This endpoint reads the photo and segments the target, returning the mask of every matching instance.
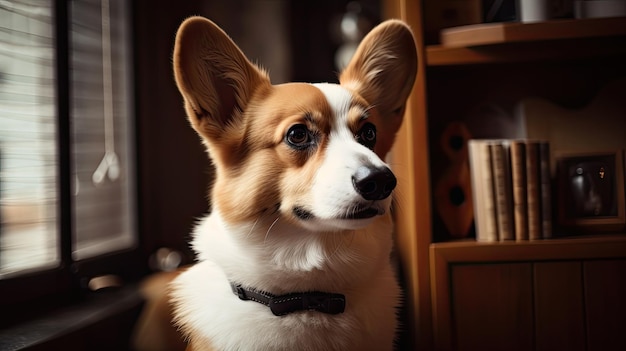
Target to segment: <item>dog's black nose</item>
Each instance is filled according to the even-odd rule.
[[[395,187],[397,182],[395,177],[389,168],[385,167],[379,168],[364,166],[360,166],[352,177],[352,181],[355,189],[365,200],[380,200],[389,196]]]

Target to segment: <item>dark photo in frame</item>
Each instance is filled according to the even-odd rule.
[[[598,233],[623,230],[626,223],[624,184],[624,155],[623,150],[617,151],[569,154],[561,154],[556,157],[557,165],[558,217],[560,226],[564,229],[576,233]]]

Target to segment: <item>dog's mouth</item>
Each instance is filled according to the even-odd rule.
[[[299,219],[304,221],[312,219],[316,217],[309,211],[301,207],[297,206],[298,207],[294,207],[292,211],[295,217]]]
[[[338,217],[338,219],[345,219],[349,220],[366,219],[374,217],[378,215],[384,214],[384,210],[374,207],[368,207],[364,208],[357,208],[352,210],[344,216]],[[293,212],[294,216],[301,220],[305,221],[315,219],[315,215],[311,212],[302,207],[297,206],[293,208]]]
[[[352,212],[343,218],[347,219],[365,219],[374,217],[378,215],[381,215],[385,212],[377,208],[371,207],[368,208],[360,209],[355,210],[357,211],[352,211]]]

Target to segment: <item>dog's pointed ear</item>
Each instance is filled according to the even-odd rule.
[[[201,136],[210,139],[219,138],[227,129],[238,126],[241,121],[242,113],[256,89],[271,84],[265,72],[250,62],[227,34],[211,21],[202,17],[191,17],[184,21],[177,32],[173,58],[173,65],[176,83],[184,99],[186,112],[192,125]]]
[[[417,53],[413,35],[410,29],[404,22],[397,20],[387,20],[370,31],[362,41],[350,62],[340,75],[340,81],[342,85],[354,90],[367,100],[370,104],[374,105],[385,120],[385,132],[390,135],[388,142],[381,146],[383,155],[387,152],[393,142],[393,137],[401,125],[407,99],[413,86],[417,72]]]

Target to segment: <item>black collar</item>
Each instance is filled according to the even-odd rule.
[[[298,311],[311,310],[329,314],[336,314],[343,313],[345,309],[345,296],[341,294],[318,292],[292,293],[278,296],[254,289],[245,289],[240,284],[230,283],[233,293],[243,300],[247,301],[249,300],[257,302],[269,307],[272,313],[277,316],[281,316]]]

